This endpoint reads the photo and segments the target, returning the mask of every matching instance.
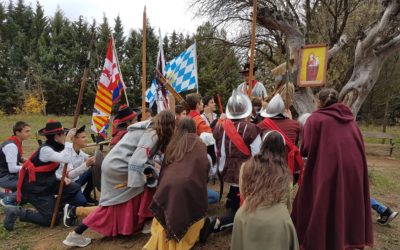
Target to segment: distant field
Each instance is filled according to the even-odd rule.
[[[32,131],[30,140],[24,141],[23,146],[26,153],[25,154],[27,157],[38,145],[35,136],[36,131],[44,127],[46,123],[49,119],[52,119],[60,121],[64,127],[69,128],[72,126],[73,120],[73,116],[56,116],[48,115],[50,116],[36,115],[14,115],[10,116],[0,116],[0,141],[2,141],[11,135],[12,135],[12,126],[18,121],[24,121],[31,125]],[[90,124],[91,116],[85,115],[81,115],[78,120],[78,127],[85,124],[88,131],[90,128]],[[43,140],[45,138],[40,138]]]

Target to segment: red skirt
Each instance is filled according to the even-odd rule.
[[[107,237],[119,235],[131,235],[137,233],[142,229],[146,218],[152,218],[153,215],[149,208],[153,196],[155,192],[155,188],[148,188],[146,187],[143,193],[134,197],[128,201],[120,204],[109,206],[99,206],[83,220],[83,223],[91,229]]]

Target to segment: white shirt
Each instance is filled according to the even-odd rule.
[[[22,166],[18,165],[17,166],[18,156],[18,150],[17,146],[13,143],[9,143],[2,148],[2,150],[5,156],[8,167],[9,172],[12,173],[18,173]]]
[[[201,117],[207,124],[207,125],[211,126],[210,125],[215,119],[217,119],[217,115],[216,113],[212,113],[212,119],[210,122],[207,117],[204,113],[200,115],[202,116]]]
[[[89,169],[88,165],[87,167],[85,161],[89,158],[89,155],[85,153],[81,150],[80,149],[79,154],[74,150],[72,150],[72,158],[70,163],[68,163],[67,168],[67,174],[66,176],[74,181],[78,180],[79,176],[83,174],[85,172],[89,170]],[[60,165],[56,172],[55,173],[57,179],[60,180],[62,177],[63,170],[64,166],[65,165],[61,164]]]
[[[258,97],[262,98],[263,96],[264,98],[267,97],[267,93],[266,89],[262,83],[257,81],[253,88],[252,89],[252,96]],[[247,84],[245,81],[238,86],[237,90],[243,92],[241,93],[246,93],[247,91]],[[245,89],[244,87],[245,85]]]

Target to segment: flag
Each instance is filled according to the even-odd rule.
[[[193,89],[198,87],[197,72],[196,47],[196,42],[174,59],[169,62],[165,67],[165,73],[167,80],[178,93]],[[150,103],[150,108],[157,99],[157,83],[154,84],[152,83],[151,87],[146,90],[146,102]]]
[[[156,80],[153,80],[151,86],[146,91],[146,96],[145,94],[146,102],[151,104],[148,106],[151,108],[153,105],[157,97],[157,85]]]
[[[108,127],[109,120],[111,113],[113,104],[117,102],[121,95],[121,92],[125,87],[120,75],[118,63],[116,55],[113,44],[113,40],[111,37],[108,46],[107,53],[103,68],[98,85],[95,100],[94,109],[92,117],[91,128],[94,132],[99,134],[105,137],[107,136],[106,131]]]
[[[164,85],[156,80],[157,92],[156,91],[157,97],[156,96],[157,104],[157,112],[160,113],[161,111],[169,109],[168,91]],[[156,69],[165,76],[165,61],[163,48],[163,44],[162,39],[161,32],[159,29],[159,49],[157,59]]]
[[[190,47],[168,63],[166,66],[166,77],[168,81],[172,86],[178,93],[190,90],[198,87],[197,69],[196,48],[196,43],[190,46]]]

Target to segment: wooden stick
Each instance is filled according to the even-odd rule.
[[[221,99],[219,93],[217,96],[219,108],[221,114],[224,113],[222,104]]]
[[[146,102],[145,98],[146,86],[146,43],[147,29],[146,20],[147,22],[146,15],[146,6],[144,7],[143,18],[143,28],[142,33],[143,31],[142,50],[142,120],[143,122],[146,118]]]
[[[90,57],[90,51],[91,47],[90,45],[88,56],[86,63],[86,65],[83,76],[81,82],[80,90],[77,104],[74,116],[73,124],[72,128],[76,128],[78,119],[82,104],[84,91],[87,82],[87,78],[89,73]],[[67,163],[65,163],[63,168],[63,172],[58,191],[58,193],[55,204],[54,208],[51,222],[50,227],[53,228],[56,220],[61,200],[63,190],[67,171]]]
[[[181,105],[185,107],[186,108],[188,107],[186,102],[185,100],[172,86],[158,69],[156,69],[156,76],[157,80],[161,82],[174,97],[179,103]]]
[[[249,80],[248,84],[249,84],[248,91],[248,95],[251,99],[252,93],[252,84],[254,76],[254,71],[253,73],[254,65],[254,59],[255,39],[256,27],[257,7],[257,0],[253,0],[253,9],[252,28],[251,40],[250,53],[250,63],[249,76]]]

